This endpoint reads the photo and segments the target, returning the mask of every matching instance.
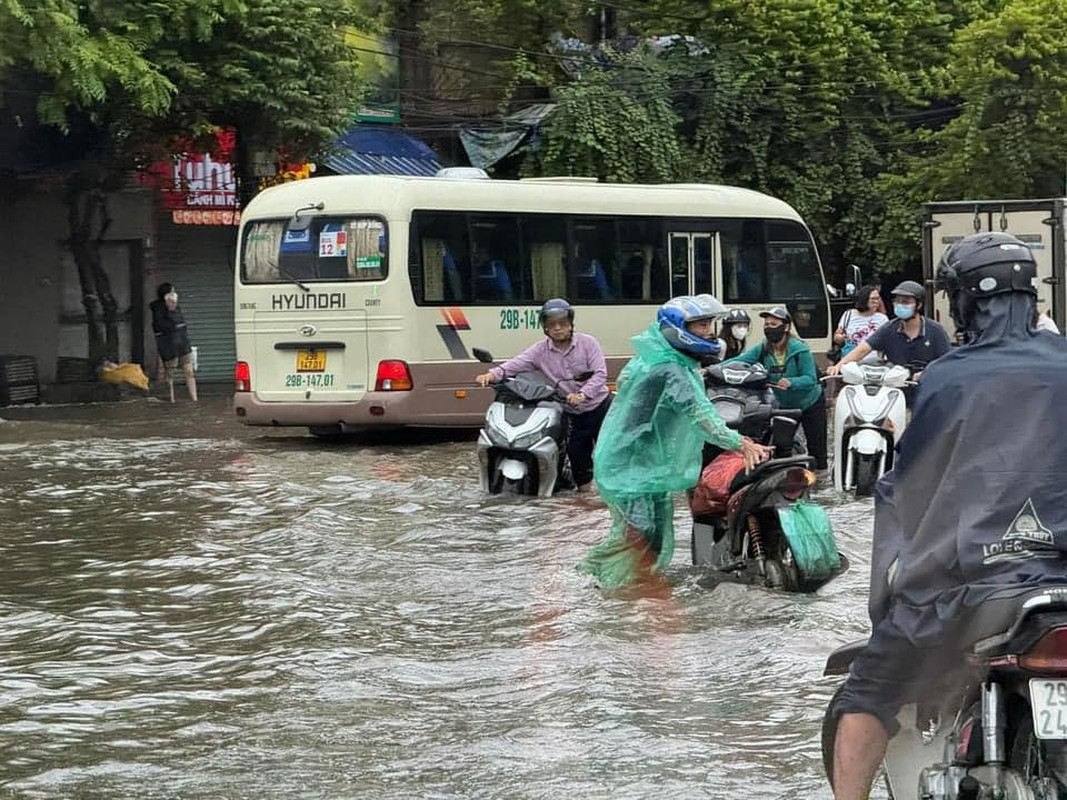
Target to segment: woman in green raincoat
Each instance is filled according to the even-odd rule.
[[[703,445],[707,441],[723,449],[743,452],[749,469],[769,456],[769,450],[728,428],[709,401],[698,369],[701,358],[718,356],[720,345],[712,336],[713,321],[729,311],[711,295],[675,297],[660,308],[655,323],[632,339],[636,354],[621,372],[617,384],[618,393],[604,421],[594,453],[594,471],[597,488],[613,514],[610,538],[592,549],[577,569],[594,577],[602,588],[616,588],[663,569],[670,563],[674,548],[672,493],[692,488],[699,480]]]

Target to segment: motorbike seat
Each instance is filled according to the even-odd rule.
[[[973,621],[967,632],[967,638],[974,643],[971,647],[971,654],[979,658],[988,659],[1014,649],[1019,644],[1027,622],[1037,613],[1052,611],[1067,614],[1067,585],[1052,585],[1039,588],[1031,586],[1008,586],[994,592],[977,607],[981,612],[973,615]],[[843,675],[848,673],[852,661],[867,645],[869,639],[862,639],[840,647],[829,656],[823,675]]]
[[[1016,639],[1023,631],[1028,621],[1037,613],[1053,611],[1067,612],[1067,585],[1056,585],[1040,586],[1006,587],[993,593],[980,604],[980,614],[975,614],[974,626],[970,629],[968,638],[974,642],[971,649],[974,656],[988,658],[1015,648],[1018,643]]]
[[[749,473],[739,472],[731,482],[729,489],[731,495],[740,489],[761,479],[770,473],[793,467],[809,469],[814,465],[814,460],[811,456],[801,455],[782,458],[773,458],[760,464]]]
[[[860,640],[853,641],[834,650],[828,658],[823,675],[840,675],[847,674],[853,660],[867,645],[869,640],[865,638]]]

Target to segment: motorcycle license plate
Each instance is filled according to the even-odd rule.
[[[1033,717],[1033,726],[1035,735],[1038,739],[1059,740],[1067,740],[1067,680],[1030,679],[1030,695]]]
[[[326,350],[297,350],[296,369],[297,372],[321,372],[325,371],[326,365]]]

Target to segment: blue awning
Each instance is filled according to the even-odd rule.
[[[344,133],[336,142],[337,150],[321,159],[321,163],[333,172],[341,174],[391,174],[423,176],[433,176],[442,166],[429,146],[398,129],[376,125],[356,125]]]

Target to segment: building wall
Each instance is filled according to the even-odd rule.
[[[76,355],[79,350],[87,356],[87,337],[83,322],[80,327],[71,319],[72,291],[80,298],[77,275],[65,241],[69,231],[66,205],[63,200],[61,187],[41,180],[26,180],[6,185],[0,205],[0,273],[3,277],[3,288],[0,292],[0,354],[27,355],[36,357],[40,382],[54,382],[58,356]],[[136,189],[113,193],[109,198],[109,210],[113,221],[106,234],[105,258],[113,271],[128,277],[129,268],[119,260],[138,248],[151,231],[152,195],[149,191]],[[126,298],[127,307],[137,295],[130,284],[115,293]]]

